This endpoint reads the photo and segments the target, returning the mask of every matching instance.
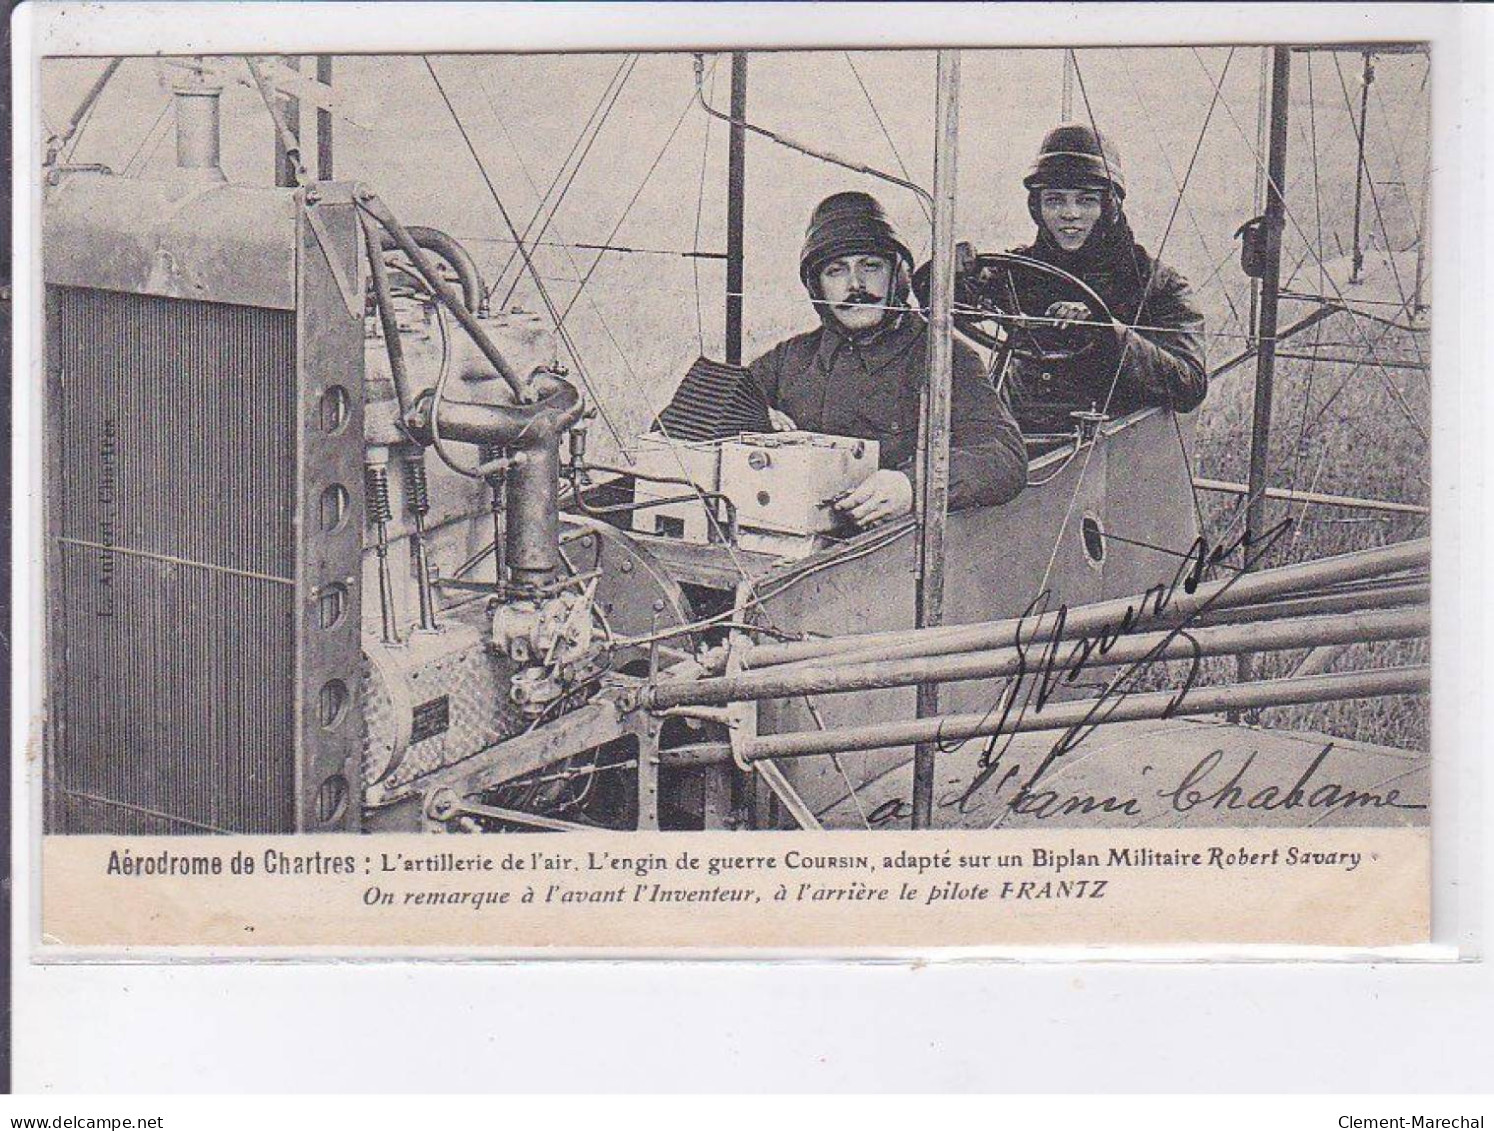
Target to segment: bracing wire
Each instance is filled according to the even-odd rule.
[[[920,185],[910,180],[860,162],[852,161],[810,146],[746,120],[735,118],[712,107],[705,97],[703,85],[704,56],[697,55],[695,96],[704,111],[712,117],[762,137],[778,145],[811,158],[896,185],[914,193],[932,207],[933,196]]]
[[[592,296],[588,295],[588,305],[596,317],[601,328],[633,382],[633,387],[638,387],[638,375],[627,354],[618,340],[607,317]],[[493,116],[514,154],[516,164],[534,194],[543,201],[537,183],[495,105],[491,105]],[[555,231],[560,240],[548,242],[537,239],[529,244],[531,251],[540,246],[556,247],[564,252],[566,260],[575,274],[574,279],[556,281],[579,281],[581,270],[572,250],[587,246],[567,242],[557,225]]]
[[[589,302],[595,308],[595,304],[586,289],[589,282],[594,275],[598,266],[608,250],[613,246],[617,233],[647,186],[693,106],[695,101],[694,94],[686,104],[679,119],[676,123],[657,154],[641,182],[608,236],[599,249],[597,255],[581,278],[580,282],[569,303],[563,311],[557,312],[554,305],[545,293],[541,283],[540,290],[560,334],[567,343],[574,356],[576,348],[571,344],[564,324],[579,299],[585,294]],[[756,592],[755,585],[744,564],[739,559],[734,548],[727,540],[726,548],[738,575],[754,595],[751,601],[751,605],[758,605],[762,602],[755,596]],[[632,372],[632,368],[620,345],[603,318],[603,328],[622,358],[625,366]],[[513,224],[509,223],[510,233],[514,236],[517,246],[522,248],[526,263],[538,282],[538,276],[529,262],[528,249],[524,247],[523,242],[513,230]],[[623,455],[628,461],[632,463],[632,458],[618,435],[617,430],[613,427],[612,432],[618,443]],[[706,505],[706,512],[708,520],[714,529],[718,525],[713,512]],[[707,504],[703,494],[697,489],[697,494],[701,500],[703,507]],[[593,400],[597,402],[597,406],[600,411],[603,407],[592,392]],[[481,162],[474,150],[473,155],[482,169]],[[712,76],[714,79],[715,69],[713,64],[712,71]],[[450,100],[446,99],[449,108],[451,108]],[[453,108],[452,109],[453,117],[457,117]],[[440,87],[439,79],[436,79],[438,87]],[[579,269],[572,260],[573,267]],[[469,138],[468,147],[472,148]],[[463,129],[464,139],[467,133]],[[427,68],[431,66],[427,60]],[[494,192],[495,201],[498,198]],[[505,212],[505,220],[507,223],[507,216]],[[459,129],[461,124],[458,118]],[[443,89],[443,99],[445,94]],[[486,171],[484,175],[486,180]]]
[[[604,244],[612,244],[652,177],[695,104],[696,98],[693,92],[653,160],[640,183],[605,239]],[[606,252],[600,250],[591,263],[571,299],[559,316],[558,325],[562,325],[594,275]]]
[[[1319,140],[1314,147],[1310,130],[1299,113],[1293,116],[1299,139],[1315,154],[1315,161],[1318,166],[1324,166],[1341,156],[1340,147],[1347,143],[1352,151],[1356,139],[1351,118],[1348,131],[1329,131],[1313,119],[1319,130]],[[1311,241],[1304,241],[1304,249],[1289,272],[1285,272],[1281,290],[1286,291],[1305,267],[1317,264],[1310,252]],[[1282,197],[1287,200],[1311,178],[1318,177],[1318,168],[1294,168],[1287,177],[1287,188]],[[1325,232],[1333,231],[1335,242],[1339,238],[1333,226],[1331,213],[1324,227]],[[1258,139],[1258,146],[1264,146],[1264,141]],[[1307,58],[1312,59],[1312,53],[1307,53]],[[1309,75],[1309,87],[1313,80]]]
[[[529,178],[538,198],[535,210],[526,224],[519,242],[527,242],[531,248],[541,246],[543,231],[530,242],[529,237],[534,226],[546,212],[551,197],[569,170],[573,178],[575,174],[571,163],[585,144],[589,153],[590,143],[595,141],[594,125],[600,131],[599,114],[605,119],[605,114],[610,112],[621,89],[620,78],[629,67],[630,56],[624,56],[602,91],[586,120],[582,125],[563,160],[556,169],[554,175],[542,194],[536,184]],[[501,284],[518,253],[517,244],[495,279],[492,293],[496,293],[497,286]],[[481,84],[495,118],[498,118],[496,101],[484,80]],[[518,150],[504,125],[503,130],[513,149]],[[576,162],[576,170],[584,162],[585,152],[581,161]]]
[[[1320,292],[1325,286],[1323,279],[1323,231],[1319,166],[1316,108],[1314,89],[1314,58],[1310,53],[1307,58],[1307,70],[1311,159],[1313,173],[1314,209],[1318,247]],[[1308,364],[1301,421],[1290,482],[1294,489],[1299,485],[1302,460],[1304,456],[1317,362],[1315,356]],[[1313,326],[1315,354],[1322,339],[1322,322]]]
[[[1356,380],[1365,363],[1361,362],[1354,365],[1340,380],[1336,388],[1315,411],[1307,429],[1313,431],[1338,399]],[[1241,496],[1238,502],[1238,508],[1224,532],[1216,541],[1220,543],[1228,542],[1247,513],[1249,505],[1258,495]],[[1385,324],[1380,327],[1376,336],[1368,345],[1368,352],[1372,357],[1380,342],[1393,331],[1400,328],[1390,324]],[[1356,345],[1360,343],[1345,343]]]
[[[1384,243],[1385,256],[1390,266],[1392,275],[1403,310],[1410,304],[1391,250],[1389,234],[1380,205],[1374,178],[1366,155],[1363,159],[1362,166],[1365,182],[1370,191],[1371,199]],[[1332,60],[1352,123],[1355,117],[1352,101],[1339,57],[1336,53]],[[1356,137],[1362,146],[1367,133],[1367,113],[1365,119],[1356,122]]]
[[[706,179],[710,149],[712,119],[706,117],[705,122],[692,244],[692,250],[699,255]],[[705,356],[703,307],[700,280],[699,257],[691,261],[699,350],[700,355]],[[715,75],[714,69],[711,78],[711,94],[714,98]]]
[[[1116,48],[1114,52],[1122,65],[1120,69],[1125,76],[1131,92],[1144,121],[1146,122],[1175,187],[1181,190],[1181,182],[1166,150],[1155,122],[1155,117],[1143,98],[1132,68],[1126,65],[1120,49]],[[1215,256],[1204,233],[1202,226],[1190,204],[1183,198],[1183,207],[1202,248],[1211,259]],[[1228,262],[1235,255],[1232,247],[1229,254],[1210,278],[1221,278],[1220,290],[1234,319],[1238,321],[1239,313],[1228,287],[1223,285],[1220,271],[1223,262]]]
[[[1381,207],[1378,191],[1366,155],[1363,166],[1365,181],[1369,188],[1372,202],[1384,245],[1385,258],[1389,264],[1403,312],[1409,312],[1412,302],[1402,281],[1390,241],[1390,235]],[[1342,90],[1352,119],[1353,108],[1339,58],[1335,53],[1334,63]],[[1425,365],[1425,359],[1419,342],[1413,334],[1411,341],[1419,362]],[[1367,122],[1361,121],[1359,125],[1360,137],[1367,131]]]
[[[172,109],[172,101],[168,98],[154,122],[131,155],[123,168],[122,175],[133,175],[148,163],[158,148],[167,131],[161,129]]]
[[[850,52],[846,51],[843,55],[860,89],[877,124],[893,155],[904,178],[911,181],[912,177],[894,139],[884,121],[869,89],[863,79]],[[932,227],[933,219],[928,202],[921,196],[916,196],[927,223]]]
[[[1393,135],[1387,134],[1392,156],[1393,166],[1397,176],[1407,191],[1409,200],[1409,183],[1406,178],[1402,156],[1411,131],[1417,124],[1416,118],[1409,117],[1399,143]],[[1375,85],[1375,97],[1386,120],[1390,121],[1391,115],[1380,84]],[[1418,243],[1424,237],[1421,228],[1421,216],[1413,216],[1413,223]],[[1429,72],[1424,69],[1422,77],[1423,89]]]
[[[721,252],[673,248],[664,248],[618,244],[605,244],[558,239],[552,240],[528,241],[530,249],[545,248],[569,250],[600,251],[621,254],[653,255],[674,258],[698,258],[704,260],[723,260],[727,257]],[[461,242],[500,244],[511,248],[516,242],[510,238],[482,235],[453,233]],[[539,194],[538,186],[530,175],[529,180],[537,198]]]
[[[1237,250],[1232,246],[1215,264],[1210,272],[1197,287],[1197,293],[1203,293],[1217,280],[1222,291],[1227,289],[1222,277],[1224,266],[1237,259]],[[1237,325],[1245,325],[1245,320],[1237,310],[1231,309],[1230,322]],[[1232,336],[1219,331],[1205,331],[1205,336]],[[1235,335],[1249,340],[1253,335],[1246,334]]]
[[[1143,333],[1162,335],[1190,332],[1203,337],[1236,340],[1263,340],[1242,331],[1210,330],[1184,331],[1175,326],[1166,326],[1137,322],[1126,326]],[[1022,311],[1020,317],[1022,324],[1039,325],[1061,325],[1071,327],[1113,328],[1113,323],[1093,319],[1057,318]],[[1000,322],[1005,318],[1017,319],[1016,311],[1006,315],[992,312],[983,308],[957,303],[951,308],[955,314],[977,316]],[[878,310],[902,313],[923,313],[922,308],[909,304],[884,303],[875,305]],[[1406,326],[1370,317],[1369,320],[1393,329],[1404,330]],[[1367,317],[1360,312],[1334,307],[1334,313]],[[807,299],[803,300],[815,306],[834,305],[825,300]],[[1267,340],[1283,341],[1292,335],[1280,335]],[[1357,344],[1352,342],[1322,343],[1349,346]],[[1225,260],[1233,259],[1236,253],[1232,248]],[[729,292],[746,297],[746,292]]]
[[[1193,149],[1186,172],[1182,180],[1178,181],[1159,139],[1159,147],[1177,185],[1177,195],[1157,251],[1158,263],[1170,238],[1180,207],[1184,207],[1197,228],[1197,220],[1187,202],[1186,189],[1197,163],[1212,120],[1215,104],[1211,102]],[[1176,414],[1172,414],[1177,448],[1188,483],[1195,512],[1201,527],[1203,523],[1203,506],[1193,475],[1191,461]],[[1083,97],[1092,128],[1098,131],[1079,67],[1076,53],[1070,50],[1073,69]],[[1108,393],[1105,409],[1107,413],[1119,378],[1119,364]],[[1234,49],[1231,48],[1221,71],[1221,87],[1234,56]],[[1148,278],[1142,301],[1143,305],[1150,292],[1155,276]],[[1137,267],[1134,242],[1132,248],[1133,268]],[[1235,312],[1233,302],[1229,302],[1231,312]],[[1224,288],[1227,302],[1229,292]],[[1123,353],[1120,364],[1125,362]],[[1140,308],[1136,318],[1140,320]],[[1105,152],[1102,146],[1102,161]],[[1202,242],[1202,231],[1199,235]]]
[[[1352,129],[1345,133],[1326,130],[1316,121],[1314,104],[1310,109],[1310,119],[1321,135],[1319,141],[1314,143],[1311,130],[1304,124],[1301,113],[1292,116],[1300,139],[1314,155],[1315,167],[1305,170],[1294,170],[1288,177],[1288,194],[1301,187],[1310,174],[1315,181],[1318,177],[1320,168],[1339,156],[1338,145],[1343,142],[1353,143],[1355,139]],[[1283,292],[1287,291],[1305,267],[1316,264],[1306,243],[1289,272],[1285,272],[1281,288]],[[1333,229],[1331,212],[1324,226],[1325,233]],[[1309,88],[1313,86],[1313,76],[1309,74]],[[1334,239],[1338,240],[1337,232],[1333,231]],[[1314,57],[1309,53],[1307,59]]]
[[[83,136],[94,117],[100,99],[94,98],[87,106],[79,120],[73,135],[62,156],[62,162],[72,162],[82,140]]]
[[[1387,371],[1377,365],[1375,370],[1389,394],[1408,423],[1425,443],[1430,438]],[[1221,97],[1220,102],[1234,127],[1259,167],[1264,167],[1264,160],[1238,121],[1227,99]],[[1297,233],[1310,247],[1311,243],[1294,212],[1287,204],[1284,194],[1282,200],[1284,216]],[[1329,272],[1325,277],[1332,288],[1338,305],[1351,313],[1354,309],[1352,304],[1345,296]],[[1221,86],[1199,56],[1196,48],[1192,48],[1193,56],[1218,95],[1222,93]],[[1348,322],[1366,343],[1369,339],[1358,318],[1350,318]]]
[[[466,128],[445,89],[428,56],[422,55],[422,59],[438,91],[461,135],[493,200],[511,236],[516,240],[526,267],[534,280],[537,288],[577,368],[578,373],[604,424],[612,434],[616,443],[622,447],[622,438],[596,394],[574,343],[564,332],[563,318],[556,318],[554,305],[550,299],[528,249],[519,238],[518,232]]]
[[[519,240],[520,244],[527,240],[534,225],[545,212],[550,195],[566,172],[567,165],[576,157],[568,175],[533,241],[528,244],[532,249],[538,245],[558,215],[559,210],[614,109],[640,57],[636,54],[625,58],[613,76],[614,86],[610,84],[574,143],[570,152],[546,190]],[[507,306],[523,276],[521,271],[513,279],[500,306]],[[517,246],[494,284],[494,292],[507,273],[518,251]],[[592,130],[588,139],[587,130],[590,126]]]
[[[71,155],[76,149],[79,138],[106,88],[125,60],[121,57],[113,57],[107,61],[102,71],[95,79],[79,104],[70,117],[67,125],[61,133],[54,129],[43,114],[43,120],[49,135],[49,159],[66,147],[66,160],[71,160]]]
[[[1287,553],[1288,561],[1294,555],[1297,544],[1303,530],[1305,519],[1312,500],[1308,498],[1304,498],[1293,527],[1292,537]],[[1325,443],[1322,448],[1308,490],[1309,496],[1318,490],[1321,475],[1327,461],[1329,446]],[[1294,478],[1293,487],[1298,487]]]

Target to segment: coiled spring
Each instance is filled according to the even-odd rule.
[[[393,515],[390,497],[387,468],[384,464],[368,463],[365,467],[365,488],[369,518],[375,523],[385,527],[393,521]]]
[[[427,471],[422,452],[417,450],[413,455],[407,457],[404,461],[405,480],[409,507],[418,515],[423,516],[429,513],[430,507]]]

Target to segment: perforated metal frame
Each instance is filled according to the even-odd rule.
[[[296,772],[296,821],[298,832],[355,831],[361,827],[363,800],[361,765],[365,723],[361,700],[361,558],[365,513],[362,483],[364,393],[361,230],[349,185],[323,183],[298,194],[297,351],[298,496],[300,503],[296,579],[298,624],[295,681],[297,743]],[[337,622],[325,626],[319,606],[320,594],[330,585],[345,585],[349,596]],[[337,386],[346,391],[346,418],[330,433],[324,428],[323,399]],[[333,498],[341,498],[339,518],[329,525]],[[338,687],[340,708],[328,701]]]

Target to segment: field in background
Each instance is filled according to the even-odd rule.
[[[1278,363],[1271,449],[1274,484],[1312,491],[1429,505],[1429,448],[1388,389],[1393,386],[1424,429],[1430,418],[1430,384],[1423,372],[1287,360]],[[1267,526],[1290,517],[1294,526],[1278,543],[1267,564],[1282,565],[1401,541],[1429,533],[1426,517],[1372,513],[1325,505],[1273,501],[1267,503]],[[1429,701],[1424,697],[1387,697],[1379,699],[1267,710],[1261,717],[1266,725],[1315,730],[1357,740],[1415,749],[1429,749]],[[1194,464],[1200,475],[1240,482],[1247,480],[1254,370],[1250,364],[1217,381],[1199,414]],[[1425,640],[1354,645],[1337,658],[1330,671],[1429,662],[1429,648]],[[1215,544],[1238,536],[1243,527],[1243,498],[1200,491],[1205,533]],[[1289,676],[1305,653],[1275,653],[1258,660],[1260,676]],[[1417,360],[1407,334],[1396,344],[1381,342],[1376,351],[1385,358],[1409,364]],[[1207,680],[1219,683],[1237,677],[1233,657],[1206,661]],[[1323,342],[1343,341],[1347,315],[1337,315],[1321,324]]]

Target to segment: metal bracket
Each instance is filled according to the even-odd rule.
[[[350,317],[361,320],[363,316],[363,297],[354,284],[347,276],[343,266],[333,252],[334,241],[316,207],[319,200],[318,189],[306,188],[304,195],[304,206],[302,210],[304,215],[330,270]]]

